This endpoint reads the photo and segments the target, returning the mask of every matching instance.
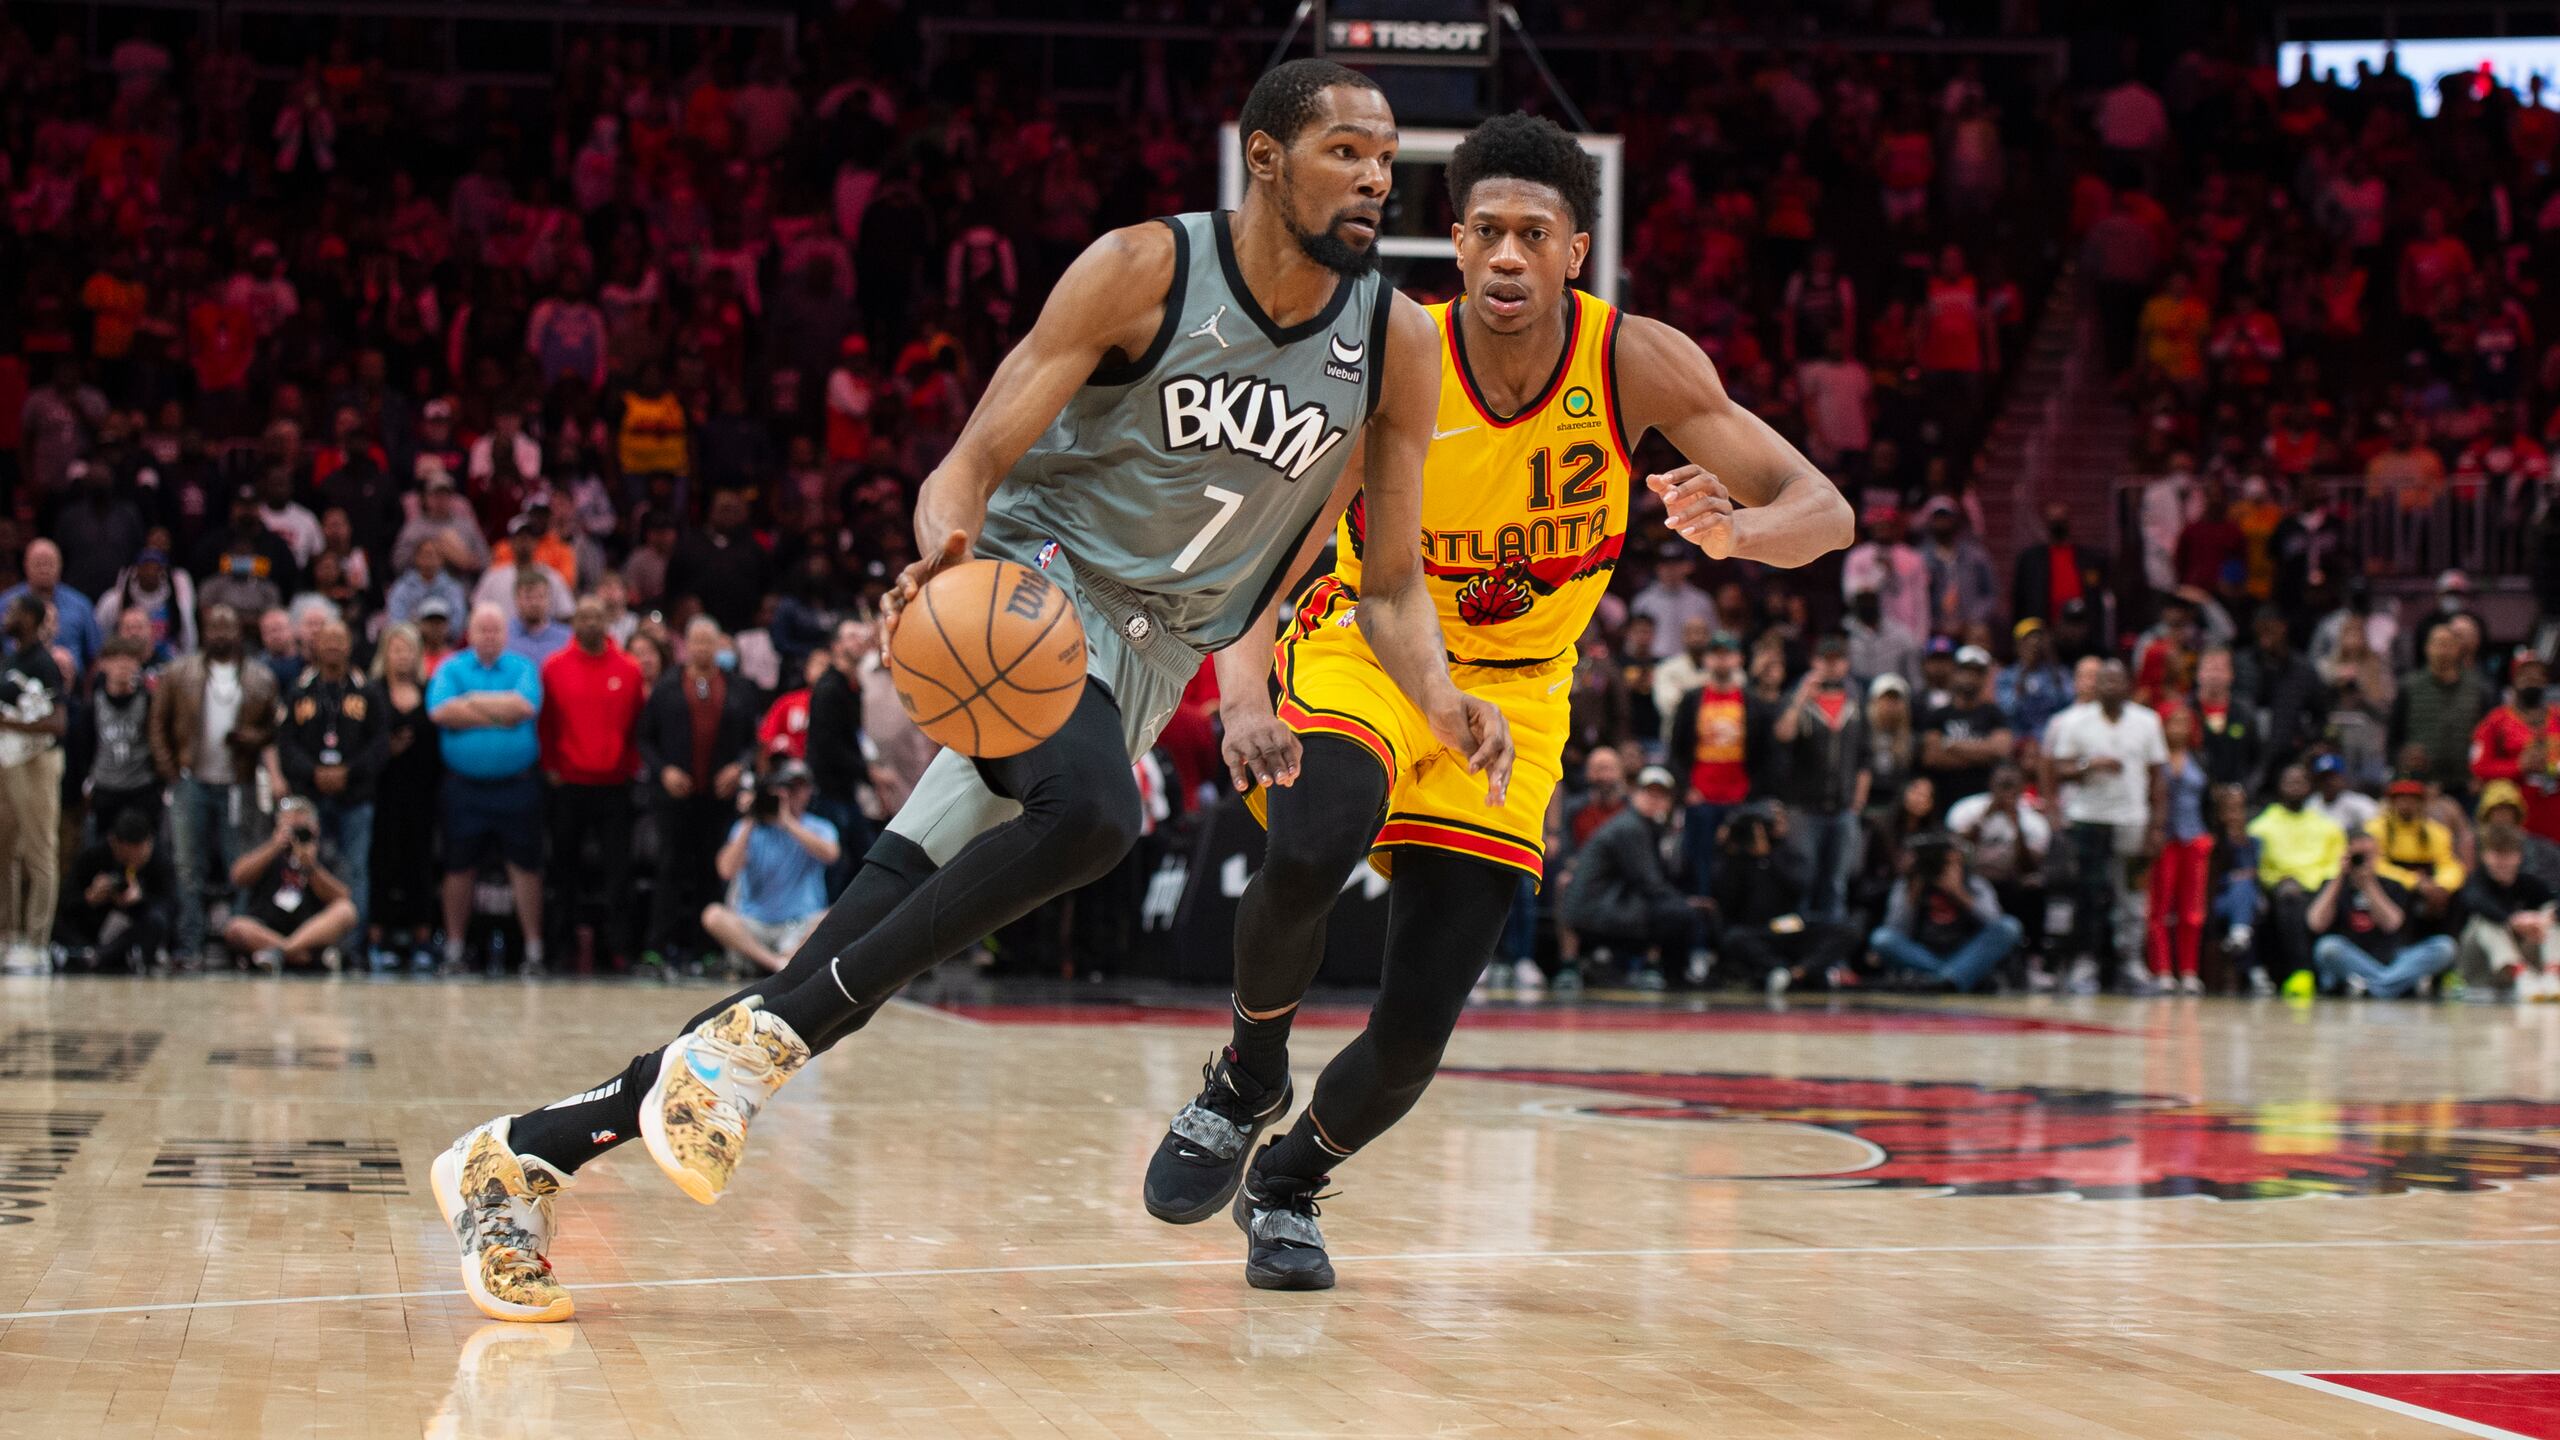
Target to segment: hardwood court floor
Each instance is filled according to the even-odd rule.
[[[726,1202],[707,1211],[678,1195],[634,1145],[591,1168],[564,1202],[555,1262],[581,1306],[573,1325],[485,1323],[458,1293],[453,1246],[423,1188],[432,1156],[471,1122],[594,1083],[709,997],[632,985],[0,981],[0,1358],[0,1435],[620,1436],[1039,1435],[2404,1436],[2559,1433],[2547,1378],[2361,1380],[2343,1372],[2544,1370],[2559,1346],[2560,1008],[2158,1000],[1480,1010],[1459,1030],[1446,1075],[1408,1123],[1345,1169],[1324,1217],[1343,1283],[1330,1294],[1267,1295],[1244,1286],[1233,1226],[1163,1227],[1137,1203],[1142,1163],[1218,1034],[1218,997],[1190,1005],[898,1004],[777,1099]],[[1336,1006],[1300,1028],[1301,1085],[1347,1036]],[[2437,1403],[2476,1417],[2460,1432],[2420,1416]]]

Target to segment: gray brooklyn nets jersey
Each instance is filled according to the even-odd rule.
[[[1240,276],[1225,213],[1193,213],[1160,220],[1174,232],[1174,266],[1162,324],[1145,354],[1095,372],[992,496],[977,552],[1040,567],[1077,591],[1090,636],[1099,620],[1133,651],[1186,682],[1199,657],[1235,641],[1286,579],[1282,572],[1329,499],[1376,397],[1391,293],[1376,274],[1340,281],[1322,313],[1284,330],[1263,313]]]

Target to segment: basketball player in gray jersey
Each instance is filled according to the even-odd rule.
[[[1107,874],[1134,843],[1141,819],[1131,760],[1149,746],[1204,656],[1234,641],[1319,546],[1364,469],[1370,545],[1360,622],[1386,671],[1497,798],[1509,775],[1510,735],[1499,710],[1453,686],[1419,562],[1420,484],[1440,387],[1436,328],[1420,308],[1379,283],[1374,245],[1397,142],[1393,115],[1372,81],[1312,59],[1280,66],[1259,80],[1238,118],[1250,184],[1239,211],[1155,221],[1104,235],[1062,277],[1030,334],[1004,359],[951,452],[924,484],[914,515],[920,553],[887,600],[888,626],[938,570],[981,554],[1032,565],[1072,592],[1087,635],[1091,683],[1061,730],[1024,754],[994,761],[939,755],[850,885],[786,967],[696,1016],[672,1044],[645,1052],[601,1085],[549,1106],[475,1127],[436,1160],[430,1186],[461,1245],[465,1288],[486,1315],[525,1322],[568,1318],[573,1305],[546,1260],[556,1195],[581,1164],[637,1135],[669,1179],[704,1204],[718,1199],[738,1164],[753,1115],[808,1059],[859,1028],[905,982],[1054,897]]]

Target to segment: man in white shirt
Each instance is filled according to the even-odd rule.
[[[1931,634],[1928,568],[1925,558],[1907,542],[1907,523],[1897,504],[1871,504],[1867,510],[1868,538],[1848,551],[1843,563],[1842,588],[1844,599],[1868,590],[1878,595],[1883,615],[1900,628],[1924,642]]]
[[[261,522],[286,544],[297,566],[306,570],[327,545],[317,517],[310,510],[293,499],[292,473],[279,465],[269,467],[258,482]]]
[[[2095,702],[2067,708],[2051,722],[2042,790],[2067,826],[2078,870],[2074,902],[2075,953],[2069,984],[2072,993],[2096,992],[2100,954],[2112,950],[2135,993],[2148,993],[2149,975],[2143,964],[2143,893],[2130,883],[2133,868],[2159,848],[2153,817],[2165,815],[2165,740],[2157,714],[2129,701],[2130,678],[2122,661],[2104,660],[2098,670]]]

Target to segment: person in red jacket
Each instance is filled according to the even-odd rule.
[[[607,914],[603,950],[618,963],[629,954],[632,905],[627,904],[631,837],[635,822],[632,783],[641,764],[634,733],[646,692],[638,665],[613,642],[602,600],[591,594],[578,600],[572,614],[572,641],[546,661],[541,670],[544,700],[538,723],[540,763],[550,788],[547,810],[554,863],[547,871],[560,891],[546,907],[555,934],[545,942],[552,954],[564,954],[578,914],[578,876],[589,875],[602,880],[601,899]],[[577,858],[592,838],[599,864],[558,863]],[[580,972],[592,968],[591,947],[578,949]]]
[[[2547,703],[2545,662],[2530,649],[2518,648],[2510,664],[2510,702],[2490,712],[2475,729],[2469,767],[2478,781],[2511,780],[2522,791],[2525,829],[2534,834],[2560,842],[2560,714]]]

